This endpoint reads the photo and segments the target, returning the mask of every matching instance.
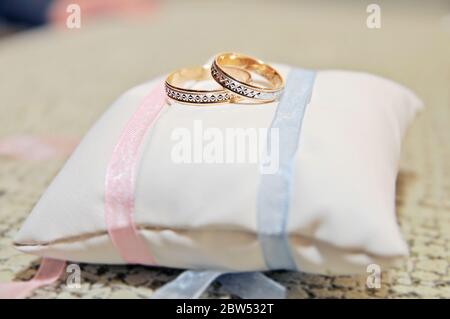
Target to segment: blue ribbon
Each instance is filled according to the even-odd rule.
[[[151,299],[194,299],[199,297],[219,276],[223,274],[223,272],[202,270],[187,270],[182,273],[174,280],[160,288],[152,295]]]
[[[200,297],[203,292],[217,279],[221,284],[223,288],[231,294],[246,299],[281,299],[286,297],[286,288],[259,272],[233,273],[228,273],[216,271],[200,270],[187,270],[182,273],[175,279],[157,290],[151,297],[153,299],[192,299]]]
[[[296,264],[291,253],[286,231],[291,193],[293,164],[299,141],[302,123],[306,107],[310,100],[315,76],[315,71],[295,69],[290,72],[286,84],[285,90],[282,96],[268,134],[273,130],[278,130],[279,138],[279,169],[273,174],[266,174],[261,176],[258,194],[257,211],[258,218],[259,238],[267,268],[273,270],[278,269],[297,270]],[[268,138],[267,150],[271,151],[270,139]]]
[[[218,280],[221,284],[223,288],[231,294],[244,299],[282,299],[286,298],[286,288],[280,284],[266,276],[260,272],[247,272],[245,273],[232,273],[226,274],[218,278]]]
[[[293,69],[290,73],[286,82],[286,86],[270,128],[268,132],[267,152],[272,151],[269,137],[272,129],[278,130],[279,138],[279,167],[274,173],[261,175],[257,201],[258,235],[267,269],[276,269],[297,270],[296,263],[292,256],[286,230],[292,186],[292,173],[294,160],[298,147],[302,123],[306,107],[310,101],[316,73],[314,71],[299,69]],[[217,279],[226,291],[242,298],[274,298],[286,298],[286,288],[259,272],[231,273],[216,271],[204,271],[188,270],[180,274],[176,279],[160,288],[151,297],[155,299],[164,298],[197,298]]]

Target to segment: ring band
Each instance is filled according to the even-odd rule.
[[[221,87],[217,89],[209,90],[201,90],[185,88],[189,82],[196,81],[203,81],[211,79],[210,69],[205,67],[192,67],[190,68],[184,68],[173,72],[166,78],[165,87],[167,96],[171,99],[184,104],[206,105],[227,103],[239,97]],[[250,72],[236,68],[227,68],[227,71],[231,73],[242,81],[245,82],[250,81],[251,77]]]
[[[246,98],[254,99],[264,101],[271,101],[276,100],[283,90],[284,86],[284,81],[281,75],[272,67],[260,60],[244,55],[233,53],[223,53],[216,56],[211,66],[211,75],[220,85],[232,92]],[[237,79],[226,70],[230,67],[242,69],[249,72],[253,72],[261,76],[269,82],[270,88],[244,82]]]

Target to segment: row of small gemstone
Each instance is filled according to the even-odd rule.
[[[170,88],[166,87],[166,92],[168,96],[176,100],[188,102],[203,103],[215,103],[229,100],[231,96],[227,93],[221,94],[189,94],[181,92],[179,92]]]
[[[235,81],[224,75],[216,66],[214,62],[211,68],[211,74],[216,81],[217,81],[223,86],[232,91],[244,96],[251,98],[257,98],[255,99],[261,98],[261,93],[248,88]]]

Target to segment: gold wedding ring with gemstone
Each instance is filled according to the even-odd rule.
[[[202,81],[212,80],[210,73],[210,69],[206,67],[191,67],[177,70],[173,72],[166,78],[165,87],[167,96],[172,100],[185,104],[206,105],[226,103],[235,101],[240,98],[235,94],[221,87],[214,89],[193,89],[188,87],[197,82]],[[251,78],[250,72],[236,68],[230,67],[225,70],[243,82],[249,82]]]
[[[210,68],[206,67],[197,67],[180,69],[170,74],[167,78],[165,83],[167,96],[171,99],[184,104],[203,105],[207,105],[223,103],[264,103],[276,100],[282,92],[284,87],[284,80],[277,70],[260,60],[244,55],[233,53],[223,53],[216,56]],[[211,80],[211,76],[220,86],[220,88],[210,90],[189,88],[189,85],[199,81]]]
[[[282,92],[284,87],[284,81],[281,75],[274,68],[260,60],[244,55],[233,53],[223,53],[216,56],[211,66],[211,75],[220,85],[232,92],[248,99],[253,99],[262,102],[267,102],[276,100]],[[230,68],[228,67],[238,68],[246,71],[255,73],[267,82],[267,85],[256,85],[254,82],[250,83],[245,83],[241,81],[228,72],[226,68]]]

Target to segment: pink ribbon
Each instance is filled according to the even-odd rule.
[[[153,265],[154,261],[145,242],[139,234],[133,219],[134,203],[135,179],[140,147],[145,135],[160,113],[166,102],[166,98],[163,83],[158,83],[144,99],[125,126],[114,149],[106,171],[104,204],[106,225],[111,239],[118,252],[127,263],[133,263],[149,265]],[[63,273],[65,266],[65,261],[56,260],[44,258],[37,273],[32,280],[25,282],[17,282],[0,284],[0,298],[24,298],[37,288],[54,283]]]
[[[30,294],[34,290],[40,287],[44,286],[49,285],[55,282],[60,278],[64,271],[65,267],[65,261],[44,258],[35,276],[29,281],[22,282],[2,283],[0,285],[0,299],[7,299],[24,298]]]
[[[166,102],[163,83],[159,83],[147,96],[132,116],[124,128],[120,137],[115,147],[111,158],[107,168],[105,186],[105,197],[104,201],[106,222],[109,235],[114,245],[123,259],[128,263],[133,264],[141,264],[150,265],[154,264],[154,260],[150,254],[148,246],[139,234],[133,220],[135,181],[136,171],[139,158],[139,150],[143,139],[149,128],[156,119]]]

